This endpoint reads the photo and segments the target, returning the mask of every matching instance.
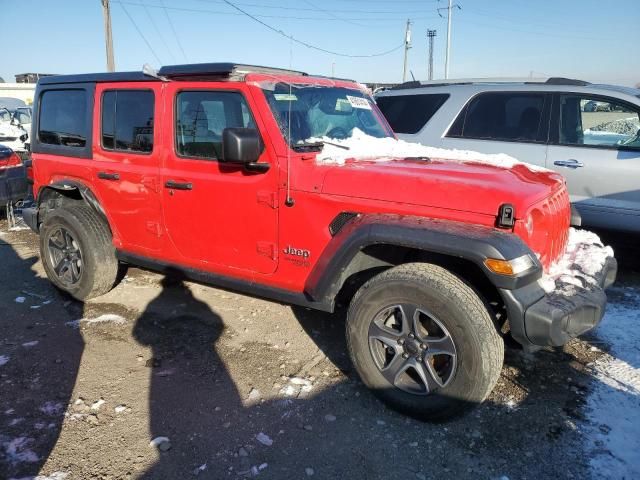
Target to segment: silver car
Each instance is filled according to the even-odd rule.
[[[583,226],[640,232],[640,90],[610,85],[597,85],[571,79],[551,78],[546,80],[500,81],[475,80],[436,82],[410,82],[376,94],[376,101],[392,127],[401,139],[441,148],[472,150],[484,153],[505,153],[523,161],[553,169],[566,177],[571,199],[581,216]]]

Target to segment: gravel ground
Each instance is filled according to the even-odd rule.
[[[108,295],[84,304],[71,300],[55,290],[46,279],[37,252],[37,237],[29,231],[0,233],[0,478],[55,480],[143,478],[156,479],[312,478],[389,479],[545,479],[598,477],[589,459],[598,454],[614,456],[605,440],[593,438],[593,430],[606,437],[612,427],[592,421],[587,405],[590,393],[601,384],[591,366],[611,347],[595,333],[559,349],[545,349],[532,356],[512,346],[506,350],[505,366],[498,385],[487,402],[464,417],[444,424],[425,424],[386,410],[357,380],[345,352],[343,313],[330,315],[256,299],[131,268],[121,284]],[[640,292],[637,267],[625,262],[619,286]],[[0,232],[6,232],[6,223],[0,222]]]

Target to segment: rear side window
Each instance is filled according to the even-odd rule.
[[[102,145],[104,149],[122,151],[148,153],[153,150],[154,98],[153,92],[148,90],[112,90],[103,92],[102,105]]]
[[[220,158],[222,146],[222,133],[225,128],[256,128],[253,118],[242,94],[234,92],[198,91],[184,91],[177,94],[176,105],[176,137],[177,153],[182,156],[214,160]]]
[[[414,95],[384,96],[376,99],[376,103],[385,116],[393,130],[398,133],[409,134],[414,134],[421,130],[446,101],[450,96],[447,94],[420,94]]]
[[[473,139],[531,142],[546,142],[546,131],[543,120],[543,115],[545,103],[545,94],[514,92],[516,93],[486,93],[478,95],[463,109],[446,136]]]
[[[87,94],[85,90],[52,90],[43,92],[40,102],[40,112],[38,132],[38,138],[41,143],[51,145],[57,145],[71,147],[85,147],[87,140],[88,133],[86,129],[87,125]]]

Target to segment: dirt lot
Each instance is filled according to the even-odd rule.
[[[548,349],[533,355],[508,347],[501,380],[488,402],[463,418],[444,424],[423,424],[387,410],[357,380],[345,352],[342,313],[330,315],[290,307],[195,284],[186,284],[132,268],[122,283],[107,296],[83,304],[69,299],[50,287],[37,257],[37,237],[28,230],[0,234],[0,478],[63,480],[140,478],[159,479],[216,479],[256,477],[268,479],[320,478],[379,479],[543,479],[600,477],[594,469],[592,458],[616,458],[616,452],[609,449],[606,436],[615,433],[615,427],[592,421],[587,405],[590,394],[599,382],[591,368],[610,346],[593,334],[557,350]],[[611,294],[613,304],[640,290],[636,265],[625,263],[618,289]],[[636,314],[640,303],[626,305]],[[150,440],[167,436],[154,447]],[[0,231],[6,232],[6,223],[0,223]],[[631,466],[627,479],[635,475]]]

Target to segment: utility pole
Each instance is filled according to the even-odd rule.
[[[107,69],[108,72],[115,72],[115,67],[113,49],[113,44],[111,24],[111,20],[109,0],[101,0],[103,11],[104,21],[105,43],[106,47]]]
[[[445,70],[445,79],[449,78],[450,53],[451,47],[451,41],[452,19],[452,14],[453,8],[461,9],[460,5],[451,3],[454,0],[448,0],[448,7],[438,8],[438,14],[442,17],[440,13],[441,10],[447,10],[447,42],[446,47]]]
[[[408,52],[411,47],[411,22],[409,18],[406,23],[405,40],[404,62],[403,69],[402,82],[404,83],[406,80],[407,69],[408,57]]]
[[[428,80],[433,80],[433,55],[434,39],[437,34],[437,30],[427,30],[427,35],[429,43],[428,64]]]

